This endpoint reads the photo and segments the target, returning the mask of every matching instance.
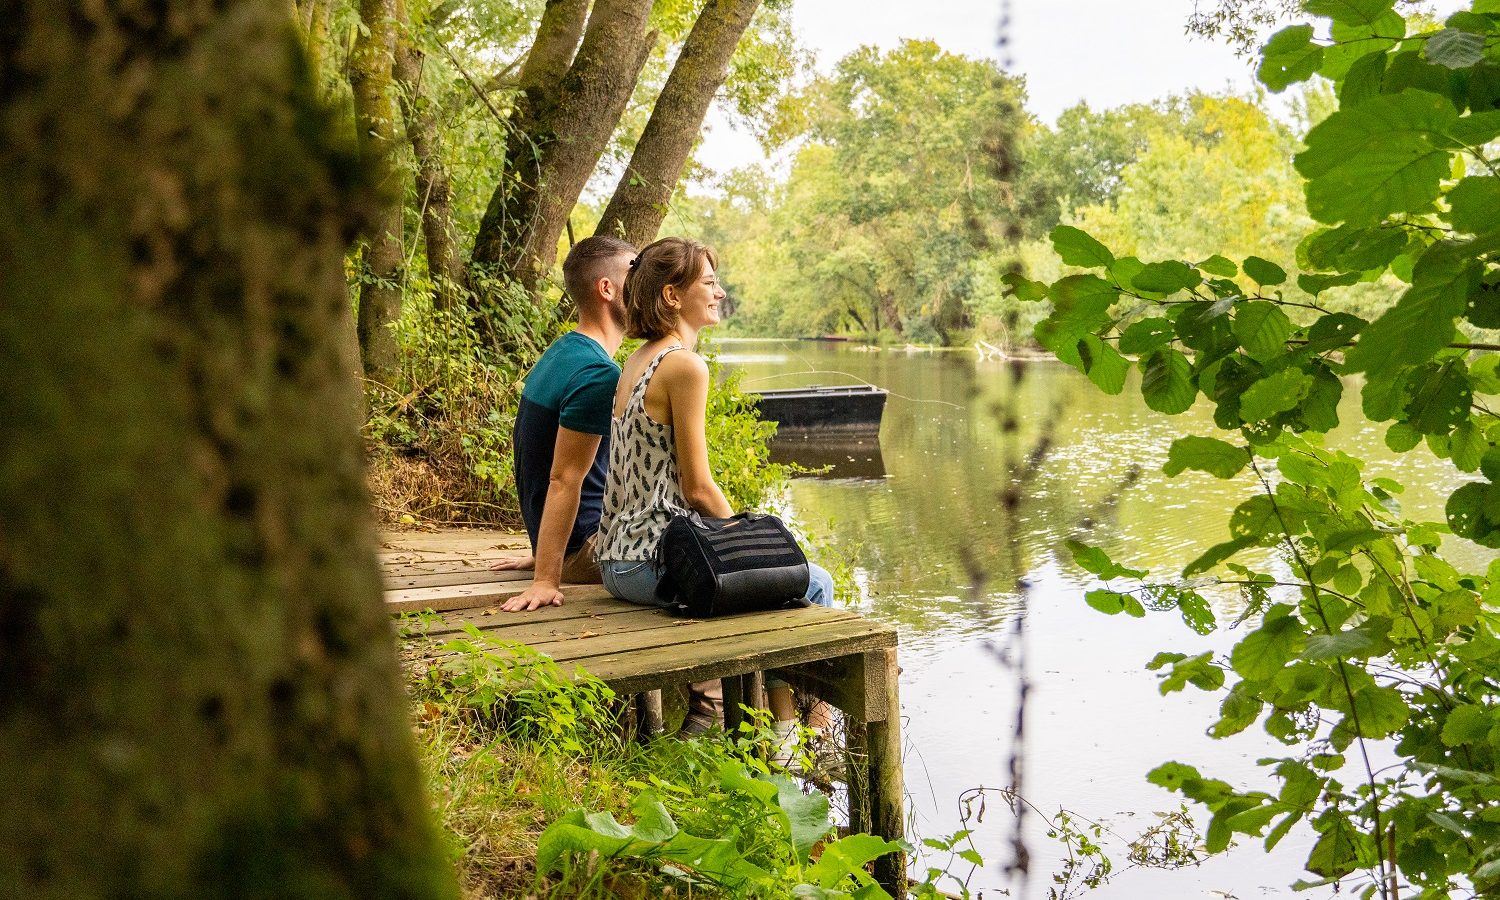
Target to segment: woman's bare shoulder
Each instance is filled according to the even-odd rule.
[[[690,349],[685,348],[668,354],[663,359],[658,369],[659,373],[671,381],[694,381],[706,379],[708,375],[708,365],[702,356]]]

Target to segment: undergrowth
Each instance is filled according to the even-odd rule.
[[[604,684],[581,674],[570,677],[545,658],[519,645],[490,645],[471,627],[463,637],[437,645],[424,634],[435,619],[408,619],[404,631],[410,690],[417,710],[416,728],[432,793],[468,897],[601,898],[629,897],[776,898],[792,896],[886,898],[867,867],[880,854],[913,848],[864,834],[839,834],[829,797],[802,784],[766,760],[774,737],[767,718],[753,716],[738,733],[691,740],[661,739],[642,744],[626,738],[626,705]],[[948,876],[935,870],[912,896],[937,897],[935,884]],[[433,651],[449,652],[436,664],[421,662]]]

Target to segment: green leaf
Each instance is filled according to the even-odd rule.
[[[1222,479],[1232,478],[1249,463],[1249,454],[1246,449],[1212,437],[1186,436],[1174,440],[1169,451],[1169,458],[1163,468],[1165,475],[1174,476],[1188,469],[1204,471]]]
[[[1461,243],[1440,243],[1432,246],[1418,262],[1413,284],[1392,307],[1361,331],[1357,345],[1346,354],[1346,371],[1368,373],[1363,397],[1366,414],[1377,421],[1389,418],[1395,413],[1398,397],[1393,388],[1400,386],[1394,377],[1400,368],[1424,362],[1448,344],[1453,335],[1455,321],[1466,305],[1468,294],[1479,278],[1479,265],[1470,255],[1475,246]]]
[[[1411,398],[1405,409],[1407,417],[1413,427],[1423,434],[1446,434],[1459,424],[1468,421],[1472,399],[1472,394],[1462,361],[1456,358],[1450,358],[1441,364],[1429,363],[1414,370],[1408,380],[1408,388]]]
[[[1307,644],[1300,658],[1310,661],[1351,658],[1376,645],[1374,637],[1367,632],[1355,629],[1326,634],[1315,634],[1307,638]]]
[[[1086,335],[1093,333],[1111,322],[1108,311],[1119,295],[1115,287],[1097,276],[1089,274],[1078,274],[1061,279],[1051,287],[1050,293],[1054,303],[1054,312],[1036,325],[1035,336],[1040,344],[1054,353],[1062,360],[1082,370],[1083,363],[1076,350],[1077,342]]]
[[[1380,19],[1382,15],[1392,10],[1395,0],[1307,0],[1302,6],[1309,14],[1328,17],[1341,24],[1371,26]]]
[[[1450,436],[1449,452],[1455,467],[1464,472],[1473,472],[1479,469],[1484,456],[1490,445],[1484,436],[1482,429],[1471,420],[1465,419],[1453,432]]]
[[[1144,617],[1145,612],[1143,606],[1132,595],[1105,589],[1090,590],[1085,595],[1086,603],[1093,608],[1106,614],[1112,615],[1124,612],[1133,617]]]
[[[1279,93],[1292,84],[1306,80],[1316,73],[1323,61],[1323,47],[1312,43],[1313,27],[1309,25],[1299,25],[1282,29],[1269,40],[1262,51],[1263,57],[1256,77],[1272,91]]]
[[[1302,648],[1304,635],[1300,621],[1286,613],[1290,609],[1279,605],[1272,608],[1283,612],[1274,619],[1269,611],[1261,628],[1246,636],[1231,652],[1231,663],[1235,672],[1247,679],[1257,681],[1270,679],[1298,654]]]
[[[1321,317],[1312,325],[1308,332],[1308,343],[1302,348],[1305,353],[1321,353],[1327,350],[1341,348],[1349,345],[1368,323],[1363,319],[1347,313],[1333,313]]]
[[[1307,870],[1328,879],[1340,878],[1370,864],[1373,859],[1373,845],[1367,836],[1356,829],[1345,819],[1341,817],[1328,830],[1323,833],[1312,849],[1304,865]]]
[[[1348,720],[1352,727],[1357,716],[1358,735],[1368,738],[1383,738],[1397,731],[1408,719],[1410,712],[1405,696],[1394,688],[1370,686],[1358,691],[1354,696],[1354,713]]]
[[[1234,278],[1238,273],[1238,268],[1233,261],[1222,255],[1216,254],[1199,263],[1197,267],[1204,272],[1224,278]]]
[[[1066,225],[1057,225],[1050,234],[1050,238],[1056,251],[1066,265],[1090,268],[1107,267],[1115,261],[1113,254],[1101,243],[1083,231],[1075,227]]]
[[[1047,287],[1045,283],[1028,279],[1018,273],[1013,272],[1002,275],[1001,282],[1010,288],[1010,295],[1024,302],[1033,302],[1043,300],[1048,296]]]
[[[1287,369],[1255,382],[1243,394],[1240,401],[1240,416],[1246,423],[1263,421],[1283,412],[1296,408],[1312,388],[1314,379],[1299,369]]]
[[[1209,571],[1245,548],[1259,544],[1259,538],[1250,536],[1241,536],[1213,546],[1187,565],[1182,573],[1186,579]]]
[[[1451,494],[1446,503],[1445,510],[1447,521],[1454,534],[1468,539],[1487,547],[1500,548],[1500,523],[1494,520],[1500,513],[1500,506],[1491,506],[1491,494],[1500,494],[1500,486],[1490,483],[1476,483],[1464,484]]]
[[[1161,348],[1142,360],[1143,376],[1141,390],[1147,406],[1155,411],[1171,415],[1182,413],[1191,407],[1198,393],[1193,381],[1191,365],[1185,355],[1175,349]]]
[[[1440,195],[1440,183],[1450,170],[1450,151],[1456,144],[1446,133],[1459,116],[1447,99],[1424,91],[1409,90],[1397,95],[1383,95],[1351,108],[1341,108],[1311,130],[1305,140],[1307,149],[1296,156],[1296,168],[1305,178],[1308,210],[1316,220],[1333,224],[1344,220],[1356,225],[1374,225],[1391,213],[1423,211]]]
[[[1488,285],[1479,290],[1472,292],[1468,297],[1463,315],[1469,321],[1477,327],[1488,329],[1500,329],[1500,286]],[[1486,390],[1487,393],[1495,393],[1495,390]],[[1492,360],[1496,357],[1485,357]]]
[[[1450,207],[1449,219],[1455,229],[1461,232],[1476,234],[1500,227],[1500,178],[1493,176],[1473,176],[1462,178],[1446,197]]]
[[[1258,494],[1247,499],[1238,506],[1231,515],[1230,526],[1231,534],[1237,538],[1248,538],[1261,541],[1271,538],[1280,538],[1282,534],[1281,518],[1276,506],[1268,495]]]
[[[1114,561],[1100,548],[1087,545],[1075,540],[1068,540],[1065,545],[1069,550],[1075,563],[1081,568],[1103,580],[1109,580],[1119,577],[1138,579],[1145,577],[1146,571],[1126,567]]]
[[[1265,362],[1285,352],[1287,339],[1292,332],[1292,322],[1277,304],[1261,301],[1252,301],[1237,305],[1232,330],[1237,340],[1250,356],[1258,361]]]
[[[794,781],[785,775],[759,776],[776,786],[777,804],[787,818],[793,848],[802,863],[807,863],[812,848],[835,827],[829,814],[828,797],[817,790],[805,794]]]
[[[1423,56],[1431,63],[1453,69],[1469,68],[1484,59],[1485,40],[1483,36],[1451,28],[1445,28],[1428,38],[1422,50]]]
[[[869,834],[855,833],[825,845],[819,859],[805,872],[809,881],[826,888],[836,888],[846,877],[854,877],[858,880],[866,865],[878,858],[901,849],[901,845]]]
[[[1081,362],[1083,370],[1090,380],[1103,392],[1110,395],[1119,395],[1123,390],[1130,363],[1112,345],[1101,340],[1094,335],[1090,334],[1081,338],[1075,348]]]
[[[1182,290],[1195,287],[1202,283],[1202,277],[1196,269],[1180,261],[1173,260],[1147,264],[1131,278],[1132,286],[1139,291],[1158,294],[1170,294]]]
[[[1478,705],[1466,704],[1454,708],[1448,715],[1441,732],[1442,743],[1448,747],[1456,747],[1463,744],[1485,742],[1493,723],[1487,709]]]
[[[1244,259],[1243,270],[1246,275],[1259,284],[1265,286],[1279,285],[1286,281],[1287,274],[1283,268],[1276,264],[1257,256],[1251,256]]]
[[[1420,432],[1410,424],[1405,422],[1398,422],[1389,427],[1385,436],[1385,443],[1388,448],[1397,453],[1404,453],[1411,450],[1421,442],[1422,436]]]
[[[1173,340],[1175,335],[1172,323],[1166,319],[1158,317],[1149,317],[1138,320],[1127,327],[1121,335],[1119,342],[1119,350],[1124,353],[1140,354],[1148,353]]]

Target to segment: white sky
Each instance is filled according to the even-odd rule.
[[[1227,44],[1188,36],[1184,26],[1193,9],[1193,0],[1011,0],[1010,53],[1014,72],[1027,77],[1030,110],[1049,123],[1063,110],[1085,99],[1096,110],[1196,90],[1249,92],[1255,83],[1249,60],[1237,57]],[[793,22],[803,46],[816,53],[818,69],[827,73],[842,55],[869,43],[888,50],[907,37],[931,39],[948,51],[997,59],[1002,0],[793,0]],[[708,115],[708,132],[698,158],[711,168],[722,171],[765,159],[751,136],[735,130],[717,109]],[[1437,8],[1447,11],[1460,5],[1452,0],[1437,0]]]

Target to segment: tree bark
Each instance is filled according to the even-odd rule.
[[[376,203],[356,159],[332,137],[334,117],[316,99],[284,0],[186,0],[168,5],[49,0],[16,0],[0,31],[0,380],[0,773],[5,773],[5,814],[0,817],[0,896],[42,898],[285,896],[424,898],[458,894],[425,804],[381,589],[364,486],[358,387],[349,376],[343,252]]]
[[[690,153],[699,136],[710,102],[725,80],[733,53],[762,0],[708,0],[694,23],[627,166],[595,232],[619,236],[640,247],[655,239]]]
[[[460,254],[457,233],[452,219],[450,181],[440,155],[437,108],[423,88],[424,55],[404,33],[410,26],[403,3],[397,0],[397,13],[402,32],[397,39],[393,71],[399,87],[398,94],[408,139],[412,147],[416,163],[414,179],[429,272],[435,286],[434,303],[440,309],[455,309],[467,288],[465,266]]]
[[[558,242],[567,219],[619,121],[656,36],[645,32],[651,0],[595,0],[575,58],[554,88],[548,87],[563,54],[554,50],[551,38],[544,47],[542,34],[549,31],[546,15],[533,53],[544,50],[534,62],[529,56],[521,77],[528,96],[508,149],[505,170],[478,229],[473,257],[475,264],[512,277],[535,295],[555,262]],[[546,9],[560,21],[576,0],[558,0]],[[550,31],[564,33],[561,23]],[[566,33],[554,43],[565,45]]]
[[[393,67],[398,26],[394,0],[360,0],[360,15],[364,26],[355,42],[350,61],[350,76],[361,159],[383,197],[364,248],[357,326],[364,376],[381,384],[392,384],[397,364],[397,345],[393,327],[400,317],[403,256],[403,192],[397,156],[396,112],[393,101]]]

